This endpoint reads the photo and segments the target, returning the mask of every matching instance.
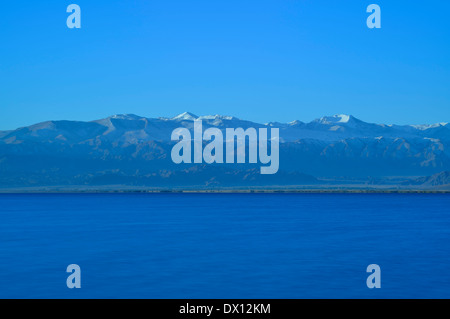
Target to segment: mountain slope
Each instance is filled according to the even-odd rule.
[[[89,122],[71,121],[48,121],[10,131],[0,131],[0,186],[5,188],[35,185],[97,185],[102,181],[107,185],[157,185],[161,183],[173,187],[182,184],[228,186],[251,185],[255,186],[315,184],[319,182],[312,176],[327,180],[347,178],[351,180],[373,177],[404,176],[428,176],[450,169],[450,126],[445,123],[429,125],[390,125],[367,123],[349,115],[326,116],[308,123],[298,122],[261,124],[239,119],[231,116],[213,115],[199,116],[186,112],[172,118],[147,118],[132,114],[123,114]],[[193,128],[193,120],[203,120],[203,130],[214,126],[225,132],[225,128],[280,128],[280,171],[271,178],[257,176],[249,177],[261,164],[215,165],[198,168],[197,164],[174,164],[169,154],[174,144],[170,139],[173,130],[180,127]]]
[[[411,185],[419,185],[429,187],[441,186],[445,186],[450,189],[450,171],[443,171],[445,172],[438,173],[431,176],[429,176],[418,178],[409,183]]]

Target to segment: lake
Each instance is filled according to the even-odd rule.
[[[123,193],[119,194],[0,194],[0,298],[450,298],[450,194],[249,194]],[[68,264],[78,264],[81,268],[81,289],[69,289],[66,285]],[[381,289],[368,289],[366,267],[377,263],[381,268]]]

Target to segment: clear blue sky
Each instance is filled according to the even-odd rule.
[[[340,113],[351,114],[365,121],[381,123],[418,124],[450,121],[450,1],[338,0],[114,0],[28,1],[16,0],[2,3],[0,22],[0,130],[11,129],[46,120],[92,120],[119,113],[133,113],[147,117],[170,116],[186,111],[200,115],[211,114],[231,115],[259,122],[300,120],[309,121],[318,117]],[[380,4],[382,12],[382,29],[369,30],[366,25],[366,7],[372,3]],[[68,29],[66,25],[66,7],[73,2],[81,6],[82,13],[82,29]]]

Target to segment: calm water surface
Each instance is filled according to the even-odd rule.
[[[450,298],[450,195],[440,194],[12,194],[0,194],[0,298],[286,298]],[[366,266],[374,263],[381,266],[382,288],[370,290],[366,285]],[[81,289],[68,289],[66,285],[66,266],[77,263],[81,268]]]

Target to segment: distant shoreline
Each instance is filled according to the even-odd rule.
[[[143,190],[145,189],[113,190],[114,189],[106,190],[100,189],[84,190],[78,189],[56,190],[41,190],[37,189],[33,190],[27,189],[20,189],[4,190],[0,189],[0,194],[239,194],[275,194],[279,193],[284,194],[450,194],[450,189],[436,190],[409,190],[405,189],[401,190],[385,189],[284,189],[257,189],[259,190],[231,189],[211,190],[205,189],[192,190],[184,189],[151,189]]]

